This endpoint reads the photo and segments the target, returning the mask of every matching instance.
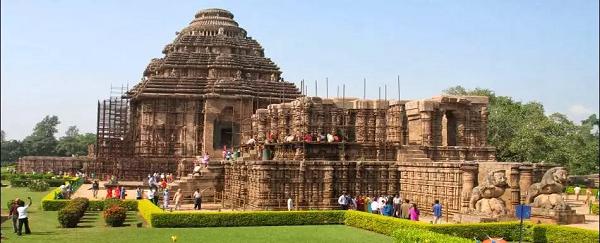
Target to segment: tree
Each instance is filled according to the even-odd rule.
[[[25,151],[27,155],[40,156],[48,156],[55,155],[55,150],[58,143],[54,135],[57,131],[57,125],[60,124],[57,116],[46,116],[43,120],[36,124],[32,134],[28,136],[23,140],[23,144]]]
[[[16,162],[18,159],[24,155],[24,150],[22,145],[20,141],[15,140],[11,140],[7,141],[5,135],[6,135],[4,131],[2,129],[1,134],[1,147],[0,162],[1,164],[10,163]]]
[[[86,155],[88,145],[95,143],[96,135],[91,133],[82,134],[84,135],[79,134],[79,129],[75,126],[70,126],[65,133],[65,136],[60,139],[56,148],[57,155],[68,156],[76,155],[79,156]]]
[[[598,138],[598,119],[595,114],[580,123],[582,125],[575,124],[564,115],[559,113],[555,113],[549,116],[545,115],[543,105],[537,102],[522,103],[505,96],[496,96],[492,90],[476,88],[471,91],[459,86],[444,89],[444,93],[452,95],[480,95],[489,97],[488,140],[489,144],[496,147],[497,154],[496,156],[499,161],[535,162],[546,162],[568,167],[572,174],[581,174],[590,173],[598,170]]]

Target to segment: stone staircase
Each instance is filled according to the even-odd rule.
[[[399,152],[399,161],[402,162],[417,162],[415,163],[424,162],[431,162],[433,161],[429,158],[428,158],[426,153],[417,146],[413,146],[409,145],[410,146],[404,146]]]
[[[202,195],[203,209],[205,205],[216,203],[218,196],[216,192],[221,190],[223,184],[219,182],[223,175],[222,166],[210,166],[207,168],[202,168],[202,175],[195,174],[197,175],[190,174],[175,181],[169,185],[170,189],[169,197],[172,199],[177,190],[181,189],[183,196],[183,204],[193,204],[194,202],[192,196],[196,189],[200,189]],[[160,198],[162,201],[162,194]]]

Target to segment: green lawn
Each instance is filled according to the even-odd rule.
[[[57,211],[43,211],[39,208],[40,200],[48,192],[30,192],[25,188],[16,188],[2,187],[2,208],[6,207],[5,202],[15,196],[24,197],[31,196],[34,204],[30,210],[30,226],[33,234],[19,237],[12,232],[12,226],[10,220],[5,222],[1,225],[2,236],[7,237],[1,242],[92,242],[96,243],[107,242],[113,243],[122,242],[132,243],[137,242],[170,242],[170,238],[174,235],[178,238],[177,242],[321,242],[393,242],[391,237],[343,225],[288,226],[252,227],[204,228],[145,228],[139,228],[135,225],[143,220],[134,212],[129,212],[125,227],[113,228],[105,226],[102,217],[102,212],[87,212],[78,228],[72,229],[60,228],[57,219]]]

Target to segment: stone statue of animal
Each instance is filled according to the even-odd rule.
[[[505,190],[508,186],[507,179],[505,174],[505,170],[496,170],[488,173],[488,174],[484,179],[477,187],[473,188],[470,199],[469,205],[469,209],[476,210],[476,205],[479,200],[484,199],[499,198],[504,194]]]
[[[563,167],[555,167],[548,170],[543,176],[541,181],[533,184],[528,188],[525,203],[529,204],[533,202],[536,197],[543,194],[560,194],[564,192],[568,179],[568,174],[567,170]]]

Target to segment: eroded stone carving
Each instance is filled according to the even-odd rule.
[[[564,200],[561,194],[564,192],[566,186],[568,173],[564,167],[555,167],[547,170],[540,182],[532,184],[527,191],[526,203],[531,204],[533,208],[556,209],[560,210],[569,209],[569,207]]]
[[[483,214],[493,216],[506,215],[506,206],[504,201],[500,197],[504,194],[505,190],[508,186],[505,170],[497,170],[489,173],[481,184],[474,188],[471,195],[469,206],[470,210],[477,214]]]

